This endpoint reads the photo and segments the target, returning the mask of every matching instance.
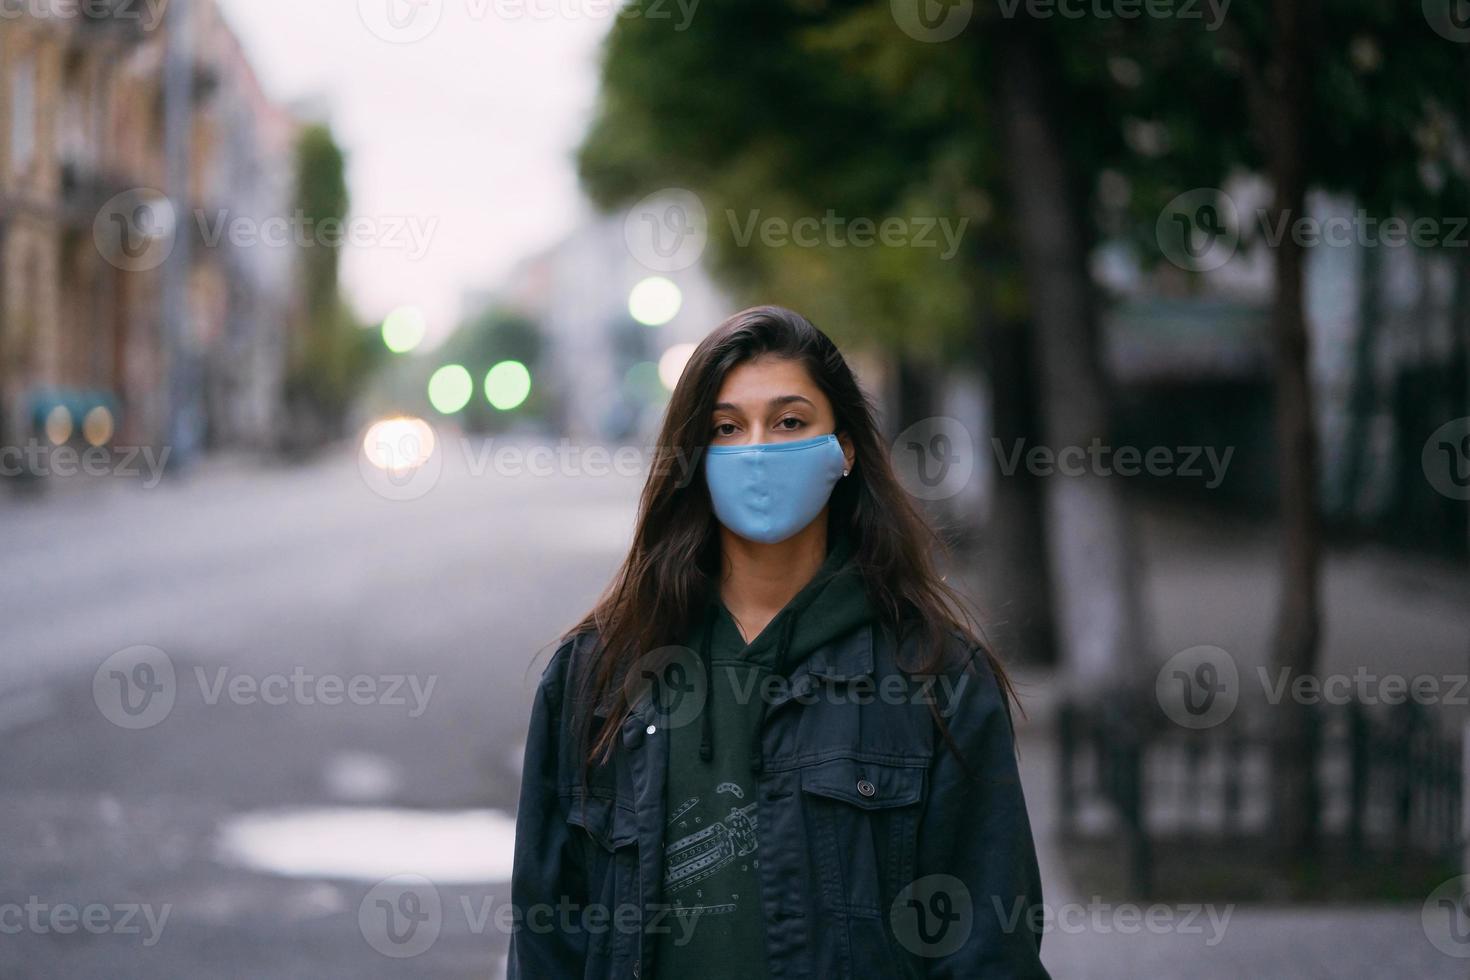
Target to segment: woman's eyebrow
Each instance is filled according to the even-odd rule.
[[[797,402],[801,402],[815,407],[811,400],[798,394],[789,394],[772,398],[767,404],[772,407],[776,407]],[[712,407],[713,411],[724,411],[741,412],[740,406],[727,402],[717,402]]]

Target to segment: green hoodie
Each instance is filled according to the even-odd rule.
[[[763,910],[760,906],[756,788],[760,763],[758,737],[769,674],[788,676],[812,651],[867,623],[872,617],[862,578],[851,562],[851,542],[838,538],[815,576],[747,646],[724,603],[716,601],[696,625],[687,645],[700,651],[709,679],[707,700],[697,721],[670,729],[670,751],[666,787],[668,822],[665,837],[664,899],[678,915],[695,917],[659,939],[657,976],[662,980],[759,978],[767,976]]]

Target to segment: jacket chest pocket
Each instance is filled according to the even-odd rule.
[[[583,832],[572,836],[580,843],[586,870],[586,895],[561,897],[575,906],[580,903],[580,927],[586,929],[589,964],[605,962],[610,965],[636,958],[641,930],[636,813],[630,803],[621,803],[606,797],[577,795],[570,800],[567,823]]]
[[[906,766],[838,758],[802,768],[800,774],[814,874],[820,880],[822,900],[830,909],[856,915],[886,916],[889,905],[902,886],[913,878],[918,817],[923,796],[926,770],[922,763]]]

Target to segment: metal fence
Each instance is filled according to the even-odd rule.
[[[1269,843],[1276,829],[1270,803],[1271,764],[1282,748],[1281,738],[1261,715],[1236,717],[1211,729],[1193,730],[1174,725],[1155,710],[1111,700],[1106,703],[1064,702],[1059,711],[1061,829],[1065,836],[1119,841],[1125,849],[1129,886],[1139,896],[1152,892],[1155,846],[1168,840]],[[1307,708],[1307,737],[1316,741],[1314,791],[1305,794],[1320,841],[1345,846],[1352,853],[1403,857],[1413,855],[1459,861],[1462,847],[1462,748],[1459,738],[1443,734],[1426,708],[1412,701],[1370,709],[1357,702]]]

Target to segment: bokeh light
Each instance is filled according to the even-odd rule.
[[[422,466],[433,454],[436,443],[432,427],[421,418],[404,416],[380,420],[368,428],[363,441],[363,450],[366,457],[377,468],[392,472],[402,472]]]
[[[57,405],[48,413],[44,425],[45,432],[48,439],[53,445],[63,445],[71,439],[74,429],[74,422],[71,412],[66,406]]]
[[[382,326],[382,334],[384,342],[388,349],[395,353],[404,353],[414,350],[423,340],[427,331],[427,318],[421,309],[411,306],[403,306],[392,311],[384,320]]]
[[[663,386],[670,391],[674,389],[696,347],[694,343],[680,343],[669,347],[660,358],[658,364],[658,373],[659,379]]]
[[[486,396],[491,405],[500,411],[508,411],[519,407],[529,396],[532,386],[532,379],[528,368],[519,361],[507,360],[495,364],[487,374],[484,387]]]
[[[624,373],[623,390],[627,395],[648,402],[659,402],[664,400],[668,393],[661,382],[658,366],[650,361],[642,361],[634,364]]]
[[[114,433],[115,425],[112,414],[108,408],[99,405],[94,407],[85,415],[82,426],[83,436],[90,445],[97,447],[105,446],[111,439]]]
[[[434,409],[443,415],[451,415],[460,411],[469,403],[474,391],[474,382],[468,370],[460,364],[450,364],[439,368],[431,377],[428,384],[428,398]]]
[[[682,308],[683,298],[680,288],[665,276],[647,277],[635,285],[629,296],[629,312],[636,321],[647,326],[661,326],[671,321]]]

